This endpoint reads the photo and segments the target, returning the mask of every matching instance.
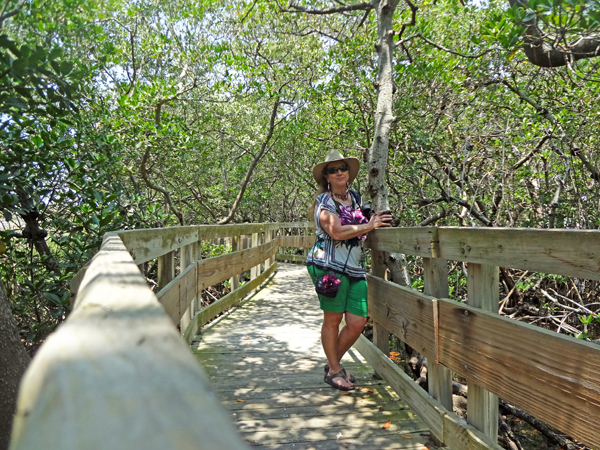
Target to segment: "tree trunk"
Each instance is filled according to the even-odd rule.
[[[21,378],[30,361],[30,358],[21,342],[17,326],[12,314],[2,280],[0,278],[0,450],[4,450],[8,448],[15,409],[19,384]]]
[[[388,165],[389,143],[391,128],[395,120],[393,113],[393,95],[394,91],[393,72],[393,59],[394,43],[393,16],[400,0],[382,0],[374,3],[377,16],[378,41],[375,46],[378,57],[378,75],[375,84],[377,91],[377,104],[374,121],[374,137],[368,155],[368,190],[371,197],[373,209],[377,211],[389,209],[389,196],[386,181],[386,176]],[[406,267],[406,260],[402,254],[396,254],[392,257],[380,251],[372,251],[373,274],[381,277],[385,275],[386,265],[390,270],[394,282],[406,286],[410,285]]]

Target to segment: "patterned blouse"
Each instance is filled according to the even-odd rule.
[[[364,256],[361,242],[366,236],[361,236],[341,241],[335,240],[325,232],[320,223],[320,212],[325,210],[337,215],[342,225],[368,223],[367,219],[363,216],[360,206],[351,194],[352,204],[347,206],[336,201],[327,193],[322,193],[317,198],[314,212],[316,243],[308,253],[307,262],[308,267],[314,265],[321,270],[330,270],[356,280],[366,279]]]

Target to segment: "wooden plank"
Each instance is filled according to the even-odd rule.
[[[174,227],[155,229],[131,230],[118,232],[119,236],[135,261],[138,265],[156,258],[181,247],[192,243],[198,241],[198,227],[194,226],[185,226],[181,227]]]
[[[231,292],[235,291],[235,290],[239,289],[240,279],[241,273],[235,273],[230,280]],[[233,237],[232,238],[232,246],[231,250],[232,252],[236,252],[241,250],[240,245],[240,236],[235,236]],[[234,304],[233,306],[238,306],[238,304]]]
[[[600,280],[600,230],[552,230],[512,228],[465,228],[443,227],[438,230],[440,245],[441,257],[450,260],[466,261],[481,264],[487,264],[546,273]]]
[[[71,310],[74,310],[75,302],[78,290],[81,283],[89,266],[89,263],[79,270],[75,276],[71,279],[70,284],[70,298]]]
[[[179,305],[180,309],[183,308],[183,312],[180,317],[179,328],[182,333],[188,326],[191,320],[191,307],[198,291],[194,289],[195,285],[186,285],[186,290],[180,289],[180,298]],[[194,264],[194,253],[195,242],[194,242],[184,246],[180,250],[180,263],[182,270]],[[190,280],[190,276],[188,276],[188,280]],[[191,287],[191,289],[187,287]]]
[[[361,335],[354,346],[369,363],[385,380],[392,388],[419,416],[431,430],[431,432],[449,447],[464,450],[502,449],[495,441],[488,438],[465,421],[446,409],[425,391],[422,389],[395,364],[375,347],[368,339]]]
[[[469,263],[467,289],[468,298],[467,303],[472,306],[493,313],[497,313],[499,306],[499,270],[497,266]],[[480,386],[472,380],[468,380],[468,386],[469,396],[467,404],[467,421],[490,438],[498,438],[498,416],[499,412],[498,399],[496,395]]]
[[[437,247],[436,247],[438,227],[407,227],[405,228],[379,228],[369,233],[365,242],[365,246],[373,250],[377,250],[389,252],[395,252],[426,257],[436,257]]]
[[[220,299],[216,302],[200,310],[191,321],[184,333],[183,338],[186,342],[191,343],[194,338],[198,333],[202,326],[216,316],[224,311],[231,306],[236,304],[253,290],[257,288],[275,272],[277,265],[275,262],[264,272],[258,277],[245,284],[240,288],[233,291]]]
[[[277,247],[276,241],[272,241],[249,249],[226,254],[208,259],[202,260],[197,262],[198,276],[198,291],[199,291],[229,278],[235,274],[243,272],[252,268],[260,264],[276,253]]]
[[[433,324],[433,298],[417,291],[381,279],[368,274],[368,293],[369,315],[374,321],[379,323],[385,328],[415,349],[429,358],[435,358],[435,340]]]
[[[308,236],[292,235],[290,236],[279,236],[279,245],[282,247],[298,247],[306,249],[311,249],[315,242],[315,236]]]
[[[147,284],[127,250],[115,233],[106,234],[100,250],[93,259],[82,281],[74,310],[40,348],[22,380],[11,443],[11,450],[45,449],[50,450],[120,450],[141,449],[152,450],[175,449],[247,449],[222,407],[210,390],[206,377]]]
[[[175,253],[176,252],[172,251],[168,253],[159,257],[158,260],[158,288],[159,290],[163,289],[166,285],[174,279],[175,275]]]
[[[257,277],[259,273],[260,266],[256,265],[258,266],[251,267],[250,270],[250,279],[253,279]],[[259,241],[260,237],[258,232],[252,234],[252,241],[251,243],[252,247],[256,247],[259,245]]]
[[[578,440],[592,448],[600,448],[600,435],[597,430],[600,416],[600,348],[596,345],[464,305],[446,300],[439,300],[440,325],[439,330],[439,351],[441,363],[530,414]]]
[[[276,254],[275,257],[277,261],[283,261],[301,263],[306,263],[306,257],[302,255],[294,255],[280,254]]]
[[[192,265],[188,266],[185,270],[162,289],[157,295],[158,300],[174,323],[178,325],[189,305],[196,295],[197,278],[196,262]]]
[[[177,249],[183,246],[201,240],[244,235],[278,229],[282,227],[293,227],[302,228],[315,225],[310,222],[295,222],[291,223],[238,224],[224,225],[184,226],[136,230],[119,231],[118,234],[138,265]]]
[[[432,396],[449,411],[453,411],[452,392],[452,374],[450,370],[438,363],[435,358],[428,359],[428,381],[429,391]],[[448,268],[447,261],[442,259],[427,258],[423,258],[424,294],[440,298],[446,298],[449,296],[448,275]]]

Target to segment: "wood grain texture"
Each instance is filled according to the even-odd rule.
[[[277,239],[279,239],[279,245],[283,247],[297,247],[307,249],[311,249],[315,242],[315,236],[307,236],[293,235],[291,236],[281,236]]]
[[[415,290],[391,283],[368,274],[368,303],[369,315],[375,321],[415,349],[429,358],[434,358],[435,341],[433,325],[433,317],[432,298]]]
[[[190,303],[195,297],[197,293],[197,276],[196,263],[193,263],[162,289],[157,295],[158,300],[163,307],[168,316],[173,320],[174,324],[178,325],[185,312],[188,308]]]
[[[440,245],[441,257],[446,259],[493,265],[518,269],[600,280],[600,230],[553,230],[506,228],[463,228],[443,227],[438,230]]]
[[[224,311],[231,306],[235,306],[242,299],[260,286],[264,282],[268,280],[273,274],[278,264],[274,263],[264,272],[256,278],[248,282],[241,287],[233,291],[220,299],[216,302],[198,311],[197,313],[184,333],[183,338],[186,342],[191,343],[193,338],[197,335],[202,326]]]
[[[361,335],[354,346],[377,372],[381,375],[400,396],[419,416],[431,430],[436,437],[450,448],[465,450],[501,449],[494,440],[488,438],[465,421],[446,409],[430,395],[422,389],[395,364],[385,355],[378,350],[367,338]]]
[[[295,222],[291,223],[277,223],[220,225],[186,226],[137,230],[118,231],[118,234],[138,265],[189,244],[202,240],[236,236],[275,230],[283,227],[296,228],[315,227],[311,222]]]
[[[430,258],[423,258],[423,266],[424,294],[439,298],[446,298],[449,296],[448,275],[448,265],[446,260]],[[442,365],[436,363],[435,358],[428,360],[428,381],[429,391],[434,398],[447,409],[451,411],[453,407],[452,398],[452,372]]]
[[[437,227],[407,227],[405,228],[379,228],[369,233],[365,242],[365,246],[373,250],[377,250],[389,252],[395,252],[427,257],[435,257],[437,237]]]
[[[342,360],[345,368],[356,377],[358,389],[344,393],[329,386],[323,382],[326,359],[319,340],[322,315],[313,285],[305,268],[290,264],[281,264],[272,282],[236,309],[204,328],[191,345],[193,350],[209,374],[213,389],[231,412],[231,416],[247,441],[260,448],[315,449],[351,448],[356,449],[421,449],[429,436],[429,431],[415,413],[382,382],[372,378],[372,370],[356,350],[350,349]],[[381,428],[389,419],[392,424],[386,429]],[[261,351],[252,351],[259,346]]]
[[[261,264],[277,252],[277,244],[276,240],[248,249],[230,253],[197,262],[198,278],[198,291],[230,278],[235,274],[243,272]]]
[[[592,344],[520,322],[515,321],[462,304],[446,300],[439,300],[440,316],[440,359],[441,363],[530,414],[593,448],[600,448],[600,435],[598,431],[600,416],[600,348]]]
[[[497,266],[469,263],[468,268],[467,293],[467,303],[471,306],[492,313],[497,313],[499,306],[499,270]],[[498,397],[472,380],[468,380],[468,386],[469,396],[467,404],[467,421],[490,438],[498,438],[498,418],[499,412]]]
[[[74,310],[40,348],[22,380],[11,446],[11,450],[101,450],[227,449],[247,449],[226,413],[209,389],[206,377],[140,273],[126,248],[116,234],[107,234],[99,252],[93,259],[81,284]]]
[[[306,257],[303,255],[294,255],[280,254],[276,254],[275,256],[277,261],[283,261],[301,263],[306,263]]]
[[[164,288],[168,283],[174,279],[175,275],[175,253],[176,252],[172,251],[163,255],[158,258],[158,289],[160,290]]]

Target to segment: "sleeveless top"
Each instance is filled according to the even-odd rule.
[[[335,240],[325,232],[320,223],[320,214],[324,209],[338,216],[342,225],[369,223],[367,219],[362,215],[361,208],[354,196],[350,194],[352,199],[352,204],[347,206],[336,201],[327,193],[322,193],[317,198],[314,212],[316,243],[309,251],[306,263],[308,267],[313,265],[322,270],[331,271],[348,276],[350,279],[365,280],[366,276],[365,264],[362,243],[366,236],[360,236],[341,241]]]

